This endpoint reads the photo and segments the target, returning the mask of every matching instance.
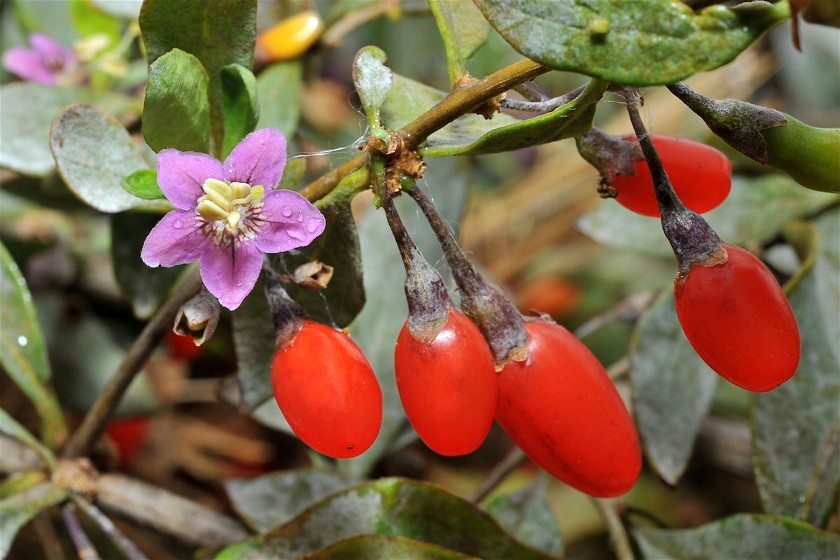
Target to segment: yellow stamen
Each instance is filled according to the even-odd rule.
[[[239,223],[241,219],[241,214],[237,211],[233,211],[228,214],[226,218],[227,222],[226,228],[228,232],[234,235],[238,232]]]
[[[203,218],[209,222],[213,222],[218,220],[225,219],[230,213],[229,211],[224,209],[214,202],[210,200],[206,200],[204,196],[199,201],[196,210]]]

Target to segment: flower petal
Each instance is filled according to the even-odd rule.
[[[231,310],[235,310],[252,290],[256,282],[263,264],[263,256],[252,241],[244,241],[236,248],[231,244],[224,244],[214,245],[201,256],[200,263],[201,276],[208,291],[216,297],[223,306]]]
[[[264,223],[260,225],[257,231],[255,242],[258,248],[265,253],[274,253],[286,251],[308,245],[324,231],[326,222],[325,218],[318,209],[301,195],[293,191],[283,189],[269,192],[265,195],[261,212]]]
[[[68,65],[75,65],[77,62],[77,58],[73,50],[67,48],[52,38],[47,35],[39,33],[33,33],[29,35],[29,41],[36,52],[40,54],[45,63],[51,63],[60,69]]]
[[[224,175],[224,169],[221,163],[210,155],[194,152],[184,152],[174,149],[164,149],[158,153],[158,183],[165,196],[178,208],[184,210],[190,210],[196,207],[198,198],[204,195],[202,186],[208,178],[222,179]]]
[[[3,56],[3,67],[9,72],[17,76],[26,81],[49,85],[55,85],[56,81],[56,77],[44,63],[40,55],[36,52],[32,50],[19,47],[14,47],[5,52]]]
[[[224,166],[227,180],[231,182],[242,182],[252,186],[263,185],[267,190],[275,188],[279,184],[286,161],[286,138],[280,130],[269,128],[255,131],[246,136],[231,152],[225,161]]]
[[[145,264],[151,267],[163,266],[168,267],[195,261],[214,243],[201,229],[205,222],[198,217],[194,211],[174,210],[165,215],[151,231],[145,240],[141,253],[141,258]]]

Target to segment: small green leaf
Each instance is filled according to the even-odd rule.
[[[157,200],[165,197],[157,182],[157,171],[149,169],[142,169],[130,174],[122,179],[121,184],[124,189],[129,193],[139,198],[147,200]]]
[[[115,278],[125,293],[131,300],[135,316],[141,319],[148,319],[158,307],[183,271],[183,266],[150,268],[141,261],[140,254],[145,240],[151,230],[160,219],[159,215],[145,213],[128,212],[111,215],[111,254]]]
[[[489,33],[489,25],[473,2],[443,0],[430,0],[430,6],[445,46],[447,58],[447,67],[451,86],[463,75],[467,63],[473,55],[487,40]]]
[[[359,50],[354,60],[352,72],[354,84],[364,110],[372,127],[380,127],[380,109],[385,102],[386,97],[393,84],[393,75],[390,69],[384,65],[387,57],[383,50],[374,46],[368,46]]]
[[[390,128],[395,129],[401,128],[428,110],[446,97],[447,93],[396,74],[393,77],[393,85],[386,98],[381,110],[383,123]],[[457,119],[429,137],[424,146],[424,151],[434,154],[435,150],[458,149],[467,146],[485,134],[504,125],[518,124],[520,120],[504,114],[495,115],[491,121],[475,114],[468,114]]]
[[[789,17],[788,3],[755,3],[747,9],[713,6],[697,14],[683,3],[669,0],[649,0],[630,2],[623,0],[556,0],[549,2],[538,0],[475,0],[476,4],[497,31],[520,53],[551,68],[582,73],[614,83],[639,86],[671,84],[699,72],[713,70],[731,61],[765,31]]]
[[[146,48],[147,58],[150,65],[173,49],[179,49],[195,56],[200,62],[209,77],[210,112],[212,119],[214,147],[220,153],[224,140],[221,74],[222,68],[231,64],[238,64],[245,68],[252,68],[256,31],[257,0],[180,0],[176,2],[169,0],[147,0],[143,3],[139,20],[142,38]]]
[[[105,12],[117,18],[129,20],[136,20],[139,15],[142,3],[142,0],[87,0],[93,5]]]
[[[543,472],[532,482],[516,492],[496,497],[488,502],[483,508],[510,534],[530,546],[556,557],[562,555],[563,543],[557,521],[547,497],[547,474]]]
[[[0,363],[11,379],[32,402],[41,419],[41,438],[48,447],[55,450],[66,434],[62,412],[54,396],[47,386],[51,373],[42,331],[32,303],[32,298],[22,274],[4,245],[0,243],[0,334]]]
[[[546,114],[492,129],[474,141],[466,145],[458,145],[442,146],[430,141],[428,146],[419,150],[422,155],[431,157],[461,155],[475,155],[517,150],[525,147],[534,146],[569,138],[583,134],[591,128],[597,103],[609,85],[605,82],[593,80],[581,94],[572,101]]]
[[[432,484],[393,478],[384,478],[335,493],[314,505],[289,523],[275,530],[232,547],[233,550],[244,548],[252,557],[286,558],[303,556],[347,538],[365,535],[397,536],[428,543],[487,560],[548,560],[550,556],[530,548],[507,535],[491,517],[470,503]],[[218,558],[242,558],[223,550]]]
[[[233,340],[236,349],[237,369],[236,381],[239,391],[234,403],[242,412],[250,412],[266,401],[274,398],[271,383],[271,365],[276,346],[276,336],[270,311],[262,283],[258,281],[254,288],[232,315]]]
[[[109,38],[110,42],[107,46],[109,48],[116,46],[120,39],[121,31],[121,27],[120,23],[108,14],[92,4],[89,0],[70,0],[70,11],[71,21],[75,29],[80,37],[85,38],[97,34],[104,34]]]
[[[198,58],[191,54],[178,49],[174,49],[151,63],[145,97],[143,124],[143,134],[149,146],[156,152],[166,148],[208,153],[211,130],[208,75]]]
[[[6,558],[11,548],[16,535],[20,529],[40,512],[46,508],[60,503],[68,498],[68,492],[50,483],[44,483],[0,501],[0,558]]]
[[[686,560],[699,558],[785,560],[796,558],[828,559],[840,557],[840,539],[835,535],[818,530],[807,524],[781,517],[739,514],[697,528],[681,530],[647,529],[636,529],[633,533],[645,558],[653,560],[671,559],[676,560]]]
[[[665,291],[658,301],[642,318],[638,325],[633,344],[631,378],[633,389],[633,412],[649,463],[668,484],[676,485],[688,464],[700,426],[708,413],[719,378],[699,357],[685,336],[677,318],[671,289]]]
[[[837,397],[840,393],[840,372],[836,366],[840,361],[840,249],[837,242],[840,237],[840,210],[835,208],[821,215],[816,221],[818,247],[811,248],[816,258],[788,297],[799,324],[802,346],[800,367],[791,379],[773,391],[755,396],[752,411],[755,472],[765,510],[770,513],[786,515],[824,527],[835,507],[840,476],[840,410],[837,406]]]
[[[293,159],[287,160],[280,182],[277,188],[280,189],[295,190],[305,175],[307,165],[304,158],[295,158]]]
[[[36,452],[50,468],[54,468],[56,464],[55,457],[52,452],[39,442],[31,433],[4,410],[0,407],[0,432],[18,440]]]
[[[72,105],[62,110],[55,118],[50,137],[50,144],[59,172],[72,192],[83,201],[98,210],[108,213],[118,212],[134,208],[166,209],[171,207],[168,201],[148,202],[125,191],[121,186],[122,179],[138,170],[147,169],[148,165],[137,151],[127,130],[112,118],[91,106],[83,105]]]
[[[357,484],[354,479],[332,472],[310,468],[297,470],[277,472],[255,478],[239,480],[230,480],[224,483],[225,489],[235,509],[242,519],[253,529],[258,532],[269,531],[291,521],[310,506],[329,495]]]
[[[809,215],[835,202],[837,196],[803,189],[790,178],[781,174],[767,174],[751,178],[740,176],[734,177],[730,195],[719,207],[703,215],[724,242],[737,245],[768,242],[776,236],[787,221]],[[633,213],[611,200],[605,200],[598,207],[584,215],[578,222],[580,229],[595,240],[611,247],[628,249],[644,254],[672,258],[673,252],[663,235],[659,221]],[[597,186],[593,180],[593,190]]]
[[[259,118],[259,109],[256,79],[251,71],[237,64],[224,66],[221,72],[222,94],[224,121],[224,147],[222,156],[226,157],[235,146],[246,136],[253,131]]]
[[[309,245],[297,251],[270,255],[269,261],[274,269],[283,276],[290,277],[297,267],[312,261],[318,261],[334,268],[333,275],[326,288],[319,290],[303,287],[291,281],[284,281],[284,286],[290,296],[304,307],[308,316],[316,321],[344,328],[358,315],[365,303],[365,289],[362,278],[362,266],[358,233],[350,205],[353,196],[369,185],[366,171],[348,176],[326,197],[318,201],[316,205],[326,218],[326,230]]]
[[[45,176],[55,170],[55,161],[50,150],[50,128],[56,114],[65,106],[78,102],[94,104],[102,110],[120,119],[132,120],[139,111],[138,103],[130,97],[108,92],[97,92],[76,88],[60,88],[32,83],[13,83],[0,86],[0,166],[28,175]]]
[[[302,83],[302,64],[300,60],[274,64],[264,70],[257,78],[257,88],[260,104],[258,128],[276,128],[284,132],[287,138],[292,138],[297,130],[300,114],[300,99]]]
[[[341,540],[306,556],[308,560],[345,560],[351,558],[370,560],[392,560],[396,559],[411,560],[479,560],[474,557],[465,555],[446,548],[402,537],[393,537],[365,535]]]

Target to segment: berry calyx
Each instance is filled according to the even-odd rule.
[[[273,358],[271,373],[273,392],[279,406],[294,433],[306,444],[317,451],[334,458],[348,458],[360,455],[372,445],[378,434],[382,419],[382,394],[373,370],[360,349],[345,332],[308,320],[303,320],[300,330],[284,347],[279,347]]]
[[[707,145],[686,139],[653,134],[651,138],[676,193],[685,206],[697,213],[702,214],[719,206],[730,193],[732,165],[728,158],[721,152]],[[660,213],[655,194],[653,179],[646,161],[642,159],[634,164],[635,176],[615,174],[611,177],[611,183],[616,192],[615,200],[623,206],[634,212],[651,217],[659,217]],[[629,142],[634,142],[637,137],[631,136],[624,139]]]
[[[497,399],[497,381],[492,356],[480,331],[465,315],[451,308],[445,326],[428,344],[414,337],[407,322],[400,332],[395,350],[395,376],[400,397],[408,419],[419,436],[428,447],[439,454],[449,456],[468,454],[476,450],[485,439],[492,425]]]
[[[619,394],[603,367],[587,348],[565,328],[551,321],[538,320],[525,323],[528,339],[528,357],[527,361],[508,363],[498,376],[498,398],[496,418],[501,427],[530,458],[556,478],[590,495],[602,497],[617,496],[625,493],[635,484],[641,469],[641,451],[633,422]]]
[[[727,257],[724,261],[710,264],[695,264],[686,272],[676,277],[674,294],[678,318],[687,338],[701,358],[717,373],[734,384],[751,391],[762,392],[775,388],[793,376],[799,364],[801,344],[797,322],[787,299],[772,274],[760,260],[743,248],[723,244]]]

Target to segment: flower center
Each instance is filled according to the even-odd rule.
[[[201,187],[205,194],[198,199],[196,210],[198,214],[208,222],[225,221],[225,229],[232,235],[236,235],[239,230],[240,221],[251,205],[260,201],[264,196],[264,187],[259,185],[253,187],[245,183],[235,182],[227,183],[218,179],[208,178]]]

